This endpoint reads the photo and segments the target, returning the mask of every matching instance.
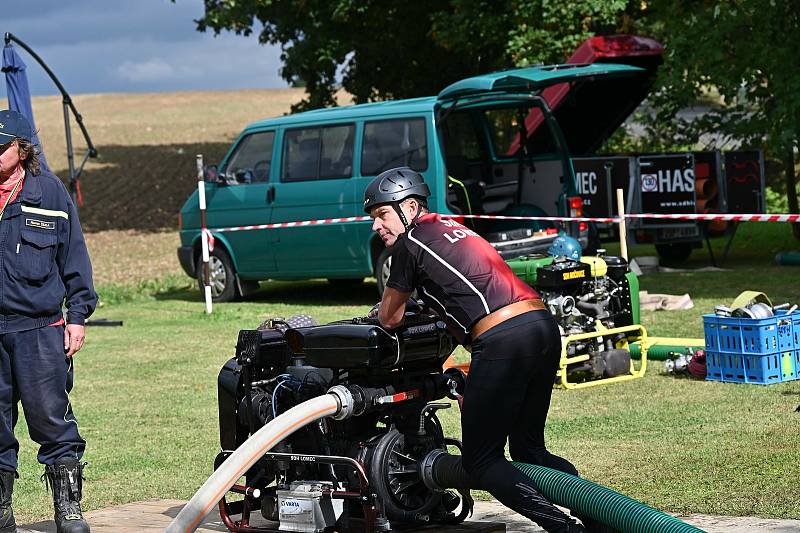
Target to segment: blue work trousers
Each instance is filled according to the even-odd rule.
[[[51,466],[56,459],[64,457],[81,458],[85,447],[85,441],[81,438],[68,396],[73,384],[73,372],[72,361],[64,356],[64,326],[47,326],[39,328],[0,335],[0,470],[16,471],[19,444],[13,433],[18,417],[18,402],[22,403],[30,437],[40,445],[38,456],[39,463]]]

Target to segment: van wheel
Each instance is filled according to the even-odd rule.
[[[386,284],[388,280],[391,266],[391,251],[389,248],[385,248],[378,257],[375,264],[375,270],[374,274],[376,279],[379,296],[382,297]]]
[[[215,248],[209,257],[209,264],[211,293],[213,302],[228,302],[236,299],[239,295],[236,285],[236,276],[232,261],[227,252],[220,248]],[[204,294],[204,283],[203,264],[202,257],[199,256],[197,266],[197,277],[201,294]]]
[[[688,259],[692,252],[693,248],[691,243],[682,242],[678,243],[656,244],[655,247],[658,255],[667,263],[681,263]]]

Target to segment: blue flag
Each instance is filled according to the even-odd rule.
[[[36,131],[31,102],[31,97],[26,72],[26,66],[10,42],[4,46],[3,55],[2,71],[5,73],[9,105],[8,109],[16,111],[24,115],[29,121],[34,131],[33,142],[40,147],[40,154],[39,159],[43,171],[49,171]]]

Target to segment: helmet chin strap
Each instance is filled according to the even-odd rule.
[[[417,211],[413,219],[409,222],[402,209],[399,202],[393,202],[391,205],[398,215],[400,219],[403,224],[405,229],[408,229],[412,223],[414,223],[419,217],[422,210],[418,203]]]
[[[391,205],[398,215],[406,230],[408,228],[410,224],[409,224],[405,215],[401,207],[399,202],[393,202]]]

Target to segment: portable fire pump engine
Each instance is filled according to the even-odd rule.
[[[460,442],[445,436],[436,411],[452,407],[441,399],[457,397],[463,389],[464,374],[456,369],[442,370],[442,364],[456,346],[442,321],[427,315],[408,315],[402,329],[387,332],[375,319],[359,318],[324,325],[292,328],[292,324],[275,319],[264,324],[261,329],[240,331],[236,355],[222,367],[218,378],[221,451],[215,462],[215,468],[255,432],[282,413],[337,386],[345,386],[360,401],[357,416],[343,420],[325,418],[301,428],[262,456],[245,475],[245,481],[230,490],[240,496],[223,498],[219,505],[221,517],[230,531],[388,531],[416,524],[461,523],[473,508],[468,489],[452,490],[445,488],[464,485],[446,479],[463,474],[459,456],[448,454],[448,446],[460,448]]]
[[[646,370],[646,348],[642,352],[638,367],[632,360],[628,346],[630,342],[639,341],[641,346],[646,346],[647,332],[639,322],[639,285],[637,276],[630,270],[627,261],[620,257],[605,255],[601,249],[598,256],[580,256],[580,252],[567,249],[565,255],[553,254],[546,256],[524,256],[508,262],[514,273],[529,285],[535,287],[558,323],[562,338],[562,350],[558,377],[560,385],[569,389],[631,379],[643,376]]]

